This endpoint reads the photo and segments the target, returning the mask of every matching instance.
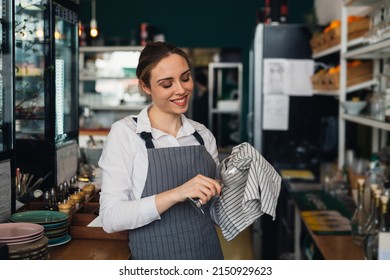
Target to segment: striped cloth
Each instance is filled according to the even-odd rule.
[[[221,196],[215,202],[215,208],[212,212],[213,219],[220,227],[224,238],[228,241],[232,240],[242,231],[253,223],[254,221],[265,213],[272,216],[274,221],[276,214],[276,208],[281,186],[281,177],[265,158],[252,146],[245,142],[233,148],[231,154],[226,161],[222,161],[221,172],[220,176],[224,185]]]

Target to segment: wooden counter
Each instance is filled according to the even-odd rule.
[[[79,135],[87,136],[91,135],[95,136],[99,135],[100,136],[107,136],[110,130],[109,128],[95,129],[91,129],[81,128],[79,131]]]
[[[55,260],[126,260],[129,258],[130,254],[128,247],[127,241],[122,241],[90,239],[72,239],[69,243],[49,248],[50,259]]]
[[[324,259],[329,260],[364,260],[364,255],[363,246],[357,244],[353,241],[352,237],[348,232],[340,233],[333,232],[331,233],[319,233],[313,232],[302,216],[302,211],[312,211],[314,205],[305,204],[302,198],[303,194],[312,192],[309,191],[292,191],[290,194],[294,201],[295,207],[295,252],[296,258],[302,257],[301,248],[301,240],[300,240],[302,232],[307,232],[306,234],[310,237],[315,246],[321,254]],[[341,212],[345,217],[349,217],[350,213],[343,203],[332,197],[329,194],[325,193],[323,197],[324,198],[322,206],[325,206],[325,210],[336,210]],[[321,191],[318,192],[318,197],[321,197]],[[305,227],[301,229],[301,223]]]
[[[326,260],[364,260],[364,254],[362,246],[356,244],[353,240],[351,235],[321,235],[313,233],[308,226],[304,223],[306,228],[322,255]]]
[[[128,247],[128,239],[126,231],[111,233],[109,234],[103,231],[102,227],[88,227],[88,224],[92,222],[98,215],[97,213],[99,208],[99,196],[97,193],[90,199],[83,203],[81,208],[76,211],[71,213],[69,220],[70,221],[69,234],[73,237],[68,243],[56,246],[49,247],[49,258],[55,260],[127,260],[130,255],[130,251]],[[42,209],[43,201],[35,201],[27,204],[19,211],[28,210],[38,210]]]

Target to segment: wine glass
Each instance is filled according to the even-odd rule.
[[[215,179],[220,183],[222,188],[221,195],[223,190],[226,189],[227,186],[225,181],[226,175],[232,174],[237,172],[239,170],[233,166],[228,166],[227,164],[232,156],[228,156],[221,161],[217,167],[216,172],[216,177]],[[198,211],[204,215],[204,211],[202,207],[202,204],[199,198],[194,198],[188,197],[188,200],[193,207]],[[214,197],[216,198],[219,196],[217,195]]]

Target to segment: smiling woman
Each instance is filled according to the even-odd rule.
[[[152,103],[141,111],[138,115],[132,115],[114,123],[107,138],[99,164],[103,171],[100,201],[100,215],[104,230],[110,232],[129,230],[129,246],[133,259],[224,259],[215,226],[210,214],[213,198],[221,193],[221,185],[215,178],[216,166],[219,162],[215,139],[211,132],[202,124],[186,118],[184,114],[188,109],[194,86],[189,57],[183,50],[164,42],[154,42],[146,45],[140,56],[136,73],[139,80],[140,90],[151,97]],[[198,199],[202,206],[203,213],[198,212],[189,202],[188,198]]]

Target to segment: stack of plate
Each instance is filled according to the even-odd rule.
[[[9,222],[14,223],[33,223],[41,226],[44,228],[43,235],[48,238],[48,247],[56,246],[64,244],[70,241],[71,237],[69,233],[69,224],[68,215],[57,211],[37,210],[31,210],[33,211],[28,211],[16,213],[12,215],[8,218]]]
[[[0,224],[0,242],[8,245],[9,251],[9,259],[48,259],[48,238],[44,236],[44,227],[38,224],[21,222],[22,223],[6,223]]]

